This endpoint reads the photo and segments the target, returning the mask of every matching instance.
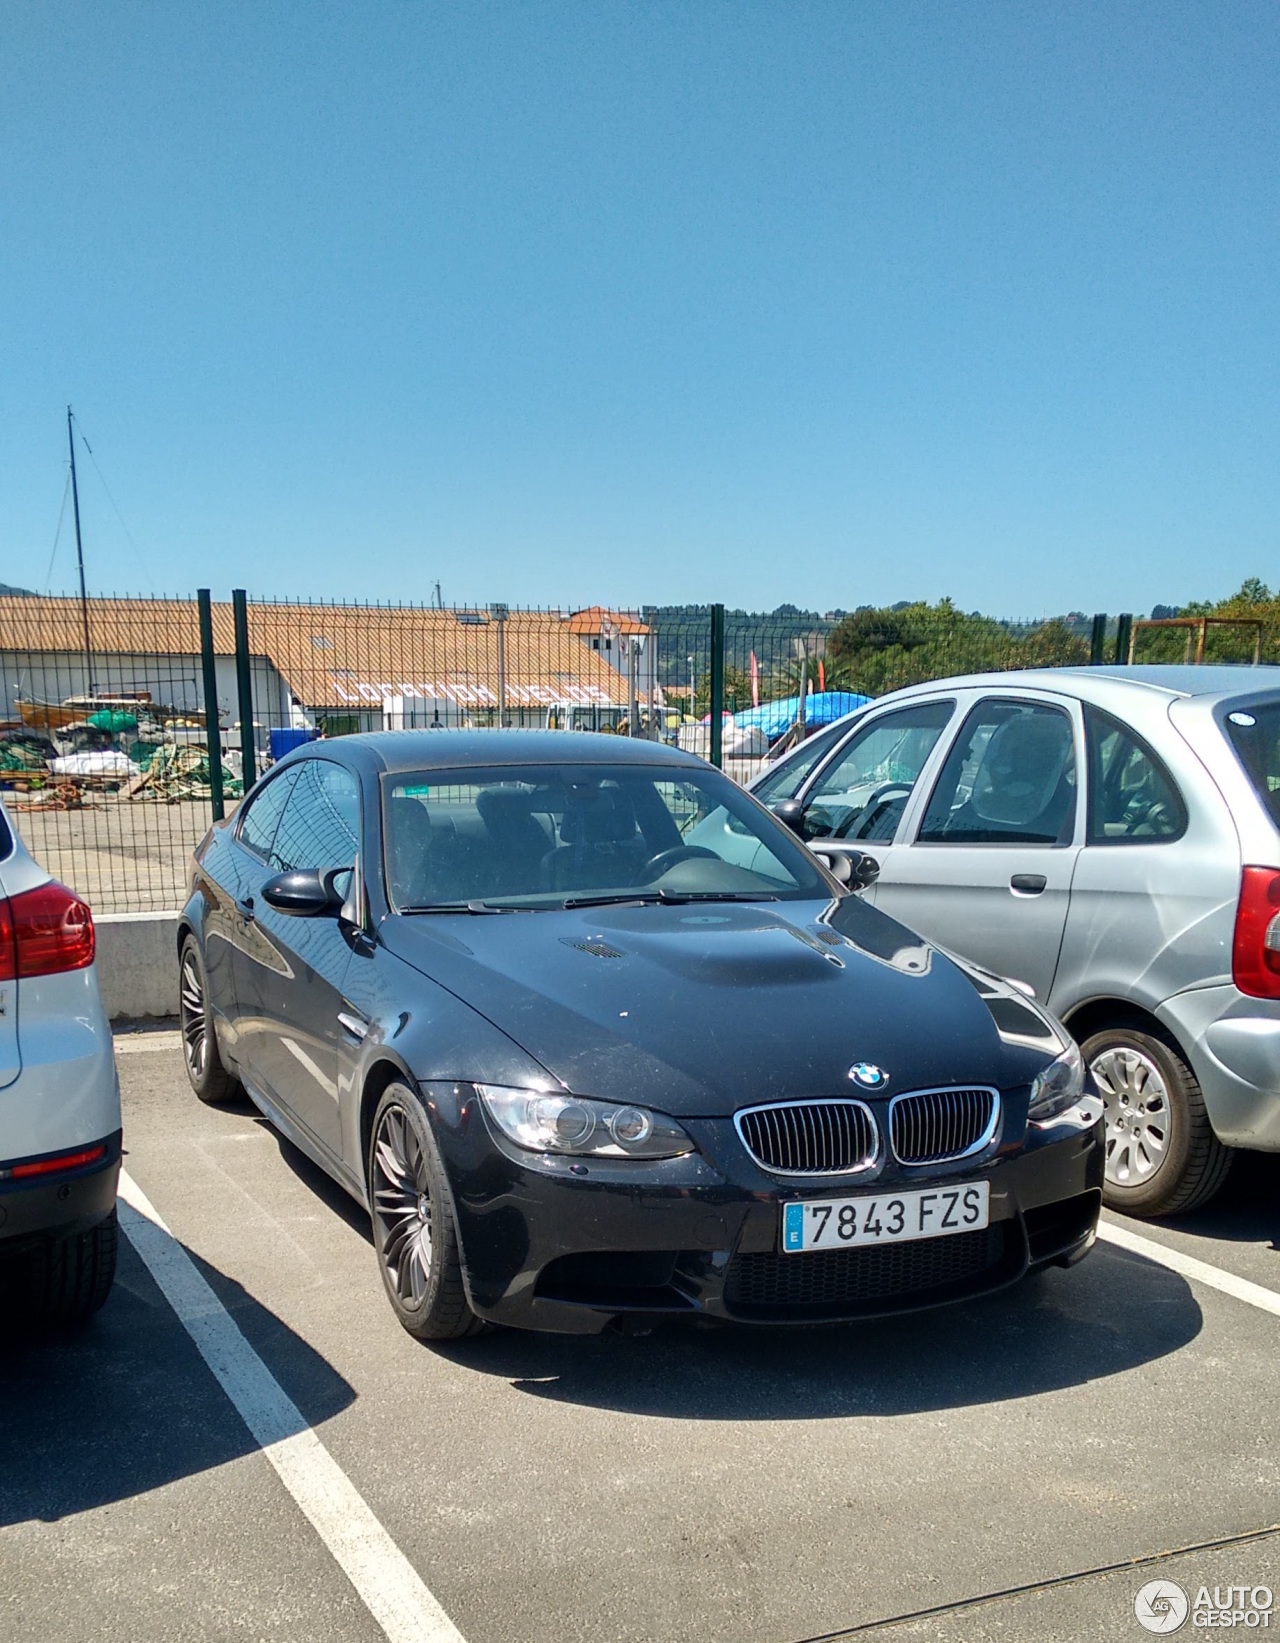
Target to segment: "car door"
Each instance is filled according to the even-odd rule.
[[[1079,771],[1084,767],[1080,705],[1040,693],[1010,691],[981,697],[969,710],[950,745],[928,799],[908,820],[906,841],[895,844],[882,861],[875,904],[936,943],[1029,985],[1041,999],[1048,996],[1059,959],[1083,823]]]
[[[343,1028],[344,982],[351,963],[351,929],[336,916],[299,917],[270,906],[259,896],[253,909],[265,956],[257,971],[260,1013],[253,1051],[254,1074],[288,1113],[303,1124],[336,1157],[341,1158],[340,1087],[351,1076],[353,1049],[351,1034]],[[301,761],[271,845],[267,875],[299,869],[354,869],[360,848],[360,794],[358,777],[346,767],[328,758],[312,757]]]
[[[866,716],[833,757],[814,774],[800,801],[803,807],[796,829],[808,845],[839,872],[839,857],[855,854],[869,855],[882,863],[892,844],[918,781],[930,767],[934,752],[956,710],[955,696],[926,698]],[[874,901],[877,893],[873,885],[866,896]]]

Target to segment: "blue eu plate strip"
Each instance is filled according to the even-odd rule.
[[[791,1203],[784,1206],[784,1249],[788,1251],[800,1251],[803,1247],[803,1229],[804,1207],[802,1203]]]

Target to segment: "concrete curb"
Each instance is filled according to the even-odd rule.
[[[113,1021],[176,1017],[178,1010],[177,944],[178,910],[157,912],[94,915],[97,943],[96,969],[108,1017]]]

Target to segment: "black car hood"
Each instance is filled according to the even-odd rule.
[[[832,903],[643,905],[485,915],[392,915],[382,925],[381,938],[390,950],[457,996],[523,1048],[560,1084],[578,1094],[637,1102],[683,1117],[725,1116],[752,1102],[859,1092],[849,1073],[854,1063],[869,1062],[889,1074],[884,1093],[970,1082],[1005,1089],[1029,1081],[1056,1049],[1043,1020],[1001,985],[963,967],[855,896]]]

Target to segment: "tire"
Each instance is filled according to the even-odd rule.
[[[467,1302],[452,1198],[440,1153],[420,1098],[406,1085],[397,1081],[386,1089],[375,1111],[367,1161],[367,1179],[375,1248],[382,1280],[394,1313],[406,1331],[421,1341],[443,1341],[462,1338],[484,1327]]]
[[[89,1231],[46,1241],[26,1257],[25,1310],[38,1325],[55,1330],[69,1330],[83,1325],[105,1303],[112,1286],[116,1268],[118,1237],[117,1215],[114,1206],[107,1218]]]
[[[1159,1030],[1119,1024],[1091,1035],[1080,1047],[1106,1107],[1106,1172],[1103,1201],[1110,1209],[1136,1217],[1171,1215],[1196,1209],[1210,1200],[1226,1180],[1234,1152],[1215,1137],[1196,1076],[1173,1040]]]
[[[221,1104],[240,1095],[240,1084],[224,1067],[219,1053],[201,951],[196,938],[189,934],[182,944],[179,955],[179,1008],[185,1066],[190,1084],[198,1099],[207,1104]]]

